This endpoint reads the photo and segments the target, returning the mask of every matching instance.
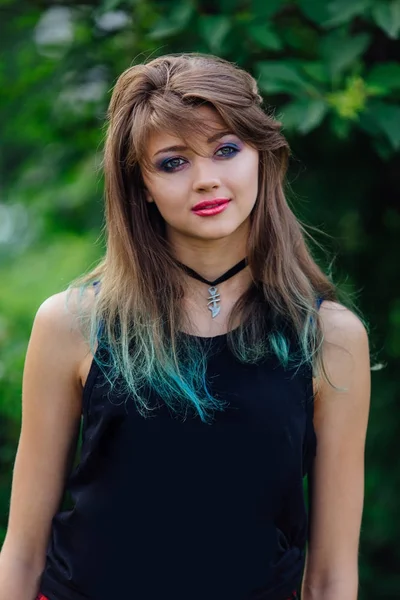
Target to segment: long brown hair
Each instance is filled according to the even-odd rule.
[[[212,410],[222,408],[207,390],[204,355],[193,339],[180,339],[179,333],[188,318],[179,307],[183,293],[181,272],[174,260],[164,234],[164,222],[154,203],[146,203],[143,176],[144,169],[152,169],[145,154],[149,133],[155,130],[167,131],[184,139],[187,144],[205,127],[194,108],[206,104],[217,111],[229,130],[259,151],[259,192],[252,214],[247,256],[254,284],[238,299],[231,313],[227,329],[240,317],[242,325],[228,336],[231,349],[241,361],[254,362],[272,352],[284,366],[289,365],[292,357],[289,331],[294,332],[299,352],[296,356],[297,364],[311,366],[329,381],[323,365],[321,349],[323,339],[317,308],[317,298],[338,301],[338,290],[329,277],[323,273],[312,257],[305,241],[307,233],[288,205],[284,193],[284,180],[288,165],[289,148],[278,121],[262,107],[262,100],[253,77],[233,64],[214,56],[192,53],[163,56],[128,69],[118,78],[109,107],[104,159],[107,241],[106,255],[101,264],[79,282],[86,287],[98,280],[100,289],[91,316],[91,334],[93,346],[101,324],[109,351],[108,377],[112,384],[119,381],[134,398],[144,416],[148,408],[143,390],[150,384],[174,410],[193,404],[203,420],[207,420]],[[270,317],[266,328],[266,311]]]

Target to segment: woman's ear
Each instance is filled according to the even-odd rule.
[[[150,203],[154,202],[153,198],[152,197],[146,187],[144,189],[145,197],[146,201]]]

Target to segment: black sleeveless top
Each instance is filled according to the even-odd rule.
[[[316,438],[313,426],[312,367],[285,369],[273,357],[257,365],[241,364],[228,349],[226,334],[207,339],[214,349],[208,363],[207,372],[213,394],[230,402],[223,412],[216,412],[212,424],[205,424],[198,418],[178,419],[164,404],[148,418],[140,416],[133,403],[116,401],[102,372],[94,360],[83,393],[83,422],[81,460],[69,478],[66,488],[73,500],[73,509],[58,512],[54,517],[40,591],[51,600],[162,600],[283,600],[299,587],[303,573],[308,526],[302,479],[309,470],[316,452]]]

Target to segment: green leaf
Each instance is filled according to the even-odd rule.
[[[334,92],[326,94],[326,100],[335,110],[340,117],[345,120],[357,120],[359,116],[365,109],[367,103],[369,90],[367,88],[364,80],[360,76],[356,75],[346,79],[346,85],[344,89],[339,89]]]
[[[374,121],[381,131],[387,138],[395,151],[400,149],[400,106],[399,106],[381,101],[374,100],[369,103],[367,113],[370,118]]]
[[[296,52],[300,52],[300,55],[314,58],[320,37],[320,34],[315,27],[306,22],[300,15],[293,15],[290,18],[279,31],[281,38],[286,46],[293,48]]]
[[[377,123],[373,117],[374,116],[365,111],[360,114],[357,122],[357,126],[368,134],[371,138],[378,138],[381,132],[380,128]]]
[[[301,9],[305,16],[319,25],[320,25],[327,21],[331,18],[331,14],[329,10],[328,5],[325,1],[317,0],[298,0],[298,3]]]
[[[200,34],[210,47],[211,51],[217,54],[223,51],[223,45],[227,35],[231,31],[232,23],[231,19],[229,17],[222,15],[211,15],[209,16],[201,16],[198,21]]]
[[[396,40],[399,36],[400,30],[400,0],[384,1],[380,0],[373,6],[372,15],[377,25],[386,32],[389,37]]]
[[[335,31],[325,36],[321,41],[320,48],[322,56],[327,65],[332,78],[334,79],[338,77],[360,57],[367,48],[372,37],[367,33],[363,33],[349,37],[342,31]]]
[[[331,114],[330,124],[332,132],[340,139],[343,140],[348,139],[353,126],[352,121],[341,118],[338,114],[332,113]]]
[[[295,91],[305,93],[315,92],[315,88],[302,77],[301,73],[296,66],[287,62],[279,61],[264,61],[256,63],[256,67],[258,71],[259,77],[258,81],[261,89],[265,92],[272,94],[277,93],[288,93],[293,94]]]
[[[302,134],[306,134],[317,127],[322,121],[328,110],[328,106],[323,100],[315,99],[308,100],[304,99],[300,99],[289,103],[284,106],[282,110],[282,119],[284,127],[296,130]]]
[[[383,161],[387,162],[393,157],[394,151],[391,145],[386,138],[377,138],[373,140],[373,147],[377,154]]]
[[[251,12],[254,16],[258,18],[267,19],[275,15],[278,11],[285,4],[285,0],[251,0]]]
[[[193,5],[189,2],[185,2],[177,5],[171,13],[168,18],[161,18],[155,25],[148,35],[148,39],[156,40],[171,36],[181,32],[188,24],[193,14]]]
[[[330,27],[349,22],[350,20],[359,15],[364,15],[371,5],[373,0],[333,0],[330,2],[327,0],[297,0],[302,11],[308,18],[316,23],[325,27]]]
[[[293,94],[298,95],[298,90],[295,90],[293,84],[287,81],[272,80],[265,77],[261,77],[258,81],[259,86],[262,92],[270,95],[279,94],[287,94],[292,96]]]
[[[247,29],[250,38],[254,40],[261,47],[273,50],[281,50],[283,46],[282,40],[280,38],[272,29],[269,25],[265,24],[256,24],[252,23]]]
[[[384,95],[400,89],[400,64],[395,62],[388,62],[374,65],[366,78],[366,82],[368,86],[379,88]]]
[[[372,6],[373,0],[333,0],[328,3],[328,10],[330,14],[330,18],[323,25],[331,27],[349,22],[357,16],[365,16],[368,10]]]
[[[302,63],[301,67],[304,72],[312,79],[321,84],[325,84],[329,83],[330,79],[328,71],[325,64],[321,61],[309,61]]]

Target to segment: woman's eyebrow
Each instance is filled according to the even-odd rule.
[[[179,151],[184,151],[188,149],[188,147],[183,145],[176,145],[168,147],[158,150],[153,156],[163,153]],[[232,134],[232,131],[226,130],[224,131],[220,131],[209,138],[208,137],[207,142],[208,144],[212,143],[217,140],[226,135]]]
[[[233,132],[229,130],[226,130],[218,132],[209,138],[207,139],[207,143],[211,143],[217,140],[226,135],[233,135]]]
[[[153,156],[157,156],[158,154],[170,152],[179,151],[184,151],[188,149],[188,147],[183,145],[174,145],[176,146],[172,146],[161,149],[156,152]]]

